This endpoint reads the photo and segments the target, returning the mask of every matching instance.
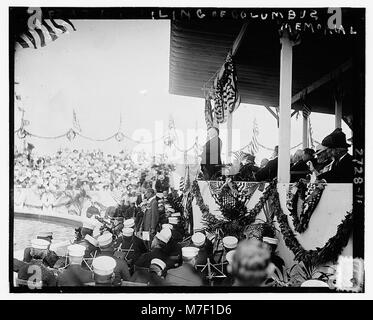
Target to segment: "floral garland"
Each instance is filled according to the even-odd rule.
[[[287,207],[290,212],[290,215],[293,219],[293,224],[296,232],[302,233],[306,231],[308,227],[311,217],[320,200],[322,195],[325,188],[325,183],[310,183],[306,184],[304,179],[300,179],[298,183],[295,185],[293,191],[290,187],[287,196]],[[301,212],[298,216],[298,200],[300,199],[303,201],[302,206]]]
[[[352,211],[347,213],[343,221],[338,225],[336,234],[328,240],[322,248],[317,248],[313,250],[305,250],[298,241],[289,225],[287,215],[282,212],[278,194],[277,190],[273,190],[272,201],[277,219],[286,245],[295,255],[294,259],[297,261],[302,261],[315,264],[321,264],[337,260],[343,249],[347,244],[353,228],[353,215]]]
[[[192,193],[198,206],[202,213],[203,224],[205,224],[209,232],[214,232],[219,229],[223,231],[223,234],[236,235],[239,239],[243,237],[243,232],[246,227],[254,222],[259,213],[263,208],[265,203],[269,199],[273,189],[276,188],[276,183],[272,182],[268,185],[254,208],[248,211],[246,206],[242,207],[242,202],[238,202],[237,204],[241,203],[241,205],[232,212],[232,208],[229,203],[221,208],[224,219],[219,219],[209,212],[209,207],[204,202],[200,192],[199,186],[197,181],[194,181],[192,185]]]

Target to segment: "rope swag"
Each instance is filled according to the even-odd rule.
[[[328,240],[322,248],[317,248],[313,250],[305,250],[298,241],[289,225],[287,215],[282,212],[277,189],[273,191],[272,200],[272,204],[274,207],[275,212],[286,246],[294,253],[296,261],[301,261],[318,265],[337,260],[343,249],[347,245],[353,226],[353,215],[352,211],[347,213],[343,221],[338,225],[336,234]]]
[[[286,205],[288,209],[293,220],[293,224],[295,229],[298,233],[302,233],[306,231],[308,227],[310,219],[320,200],[322,195],[325,188],[325,183],[306,183],[305,179],[300,179],[298,183],[294,187],[290,187],[287,196],[287,201]],[[298,200],[300,199],[303,201],[300,214],[298,214]]]

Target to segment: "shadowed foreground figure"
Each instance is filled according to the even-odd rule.
[[[258,287],[262,286],[267,278],[271,275],[274,270],[274,266],[271,262],[271,254],[267,245],[255,239],[251,239],[249,240],[244,240],[239,243],[235,252],[232,258],[232,264],[228,264],[228,270],[232,275],[234,279],[233,286]]]

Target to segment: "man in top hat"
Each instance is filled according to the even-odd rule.
[[[51,232],[39,232],[37,236],[37,239],[41,239],[45,240],[49,242],[47,253],[44,259],[44,263],[49,267],[53,268],[55,264],[58,260],[59,258],[55,252],[51,250],[50,249],[50,245],[53,238],[53,233]],[[31,247],[26,247],[24,250],[23,262],[29,263],[32,259],[31,252]]]
[[[116,257],[114,254],[115,253],[112,235],[111,233],[107,232],[98,237],[97,239],[100,250],[97,256],[100,257],[104,256],[111,257],[115,260],[116,264],[114,271],[115,276],[113,284],[120,285],[122,279],[127,281],[130,279],[130,275],[129,268],[127,262],[122,259]]]
[[[149,268],[152,259],[158,258],[166,262],[168,268],[174,266],[174,262],[170,259],[168,250],[167,245],[171,238],[172,234],[170,228],[164,228],[155,235],[151,244],[151,248],[150,252],[145,253],[140,256],[137,260],[135,264],[136,267],[145,268]]]
[[[121,285],[121,280],[118,284],[115,274],[116,265],[118,261],[112,257],[108,256],[100,256],[93,259],[92,266],[94,274],[94,285],[99,286],[108,287]]]
[[[195,269],[196,259],[198,252],[198,248],[192,247],[183,247],[182,250],[183,262],[181,266],[177,268],[173,269],[169,269],[167,272],[166,279],[168,285],[173,286],[200,286],[204,285],[201,273]]]
[[[92,273],[82,268],[82,263],[86,248],[81,245],[75,244],[71,245],[67,248],[69,261],[68,265],[58,277],[57,280],[57,284],[62,287],[69,286],[82,286],[87,283],[92,282],[93,278]]]
[[[32,259],[31,261],[20,268],[18,272],[18,279],[24,280],[28,281],[32,283],[36,286],[41,282],[41,286],[56,286],[56,278],[53,271],[49,270],[44,261],[47,254],[50,243],[49,241],[42,239],[32,239],[31,242],[31,252],[30,252]]]
[[[222,141],[219,137],[219,129],[215,127],[209,127],[207,134],[207,141],[203,147],[201,158],[201,170],[206,180],[209,180],[220,171],[220,167],[222,163],[221,159],[221,155]]]
[[[153,189],[149,188],[146,193],[147,202],[147,206],[143,216],[142,227],[142,238],[145,242],[148,247],[149,247],[156,233],[156,229],[158,224],[159,218],[158,205],[155,193]]]
[[[322,140],[322,145],[330,149],[331,156],[333,160],[331,164],[330,170],[326,172],[319,175],[317,180],[324,180],[329,183],[352,183],[353,179],[353,171],[352,156],[348,152],[348,147],[351,147],[346,141],[346,137],[341,128],[337,128],[329,135]]]
[[[164,279],[165,272],[166,268],[166,263],[162,260],[157,258],[153,258],[155,259],[152,259],[149,267],[149,270],[143,269],[138,270],[132,275],[131,280],[133,282],[141,283],[145,283],[149,285],[150,286],[163,286],[167,285],[165,280]]]

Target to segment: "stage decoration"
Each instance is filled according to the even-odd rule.
[[[219,200],[221,204],[220,208],[224,219],[219,219],[209,212],[209,207],[204,202],[200,192],[199,186],[197,181],[194,181],[192,187],[192,193],[202,213],[202,219],[203,223],[206,227],[207,231],[214,233],[215,232],[221,230],[223,235],[233,235],[240,239],[242,239],[244,235],[244,231],[247,226],[253,223],[263,208],[266,202],[269,198],[271,194],[271,189],[276,188],[276,184],[272,182],[267,186],[258,202],[253,209],[248,210],[246,206],[246,201],[239,201],[236,197],[232,201],[233,195],[228,196],[223,194]]]
[[[67,138],[70,142],[75,139],[75,138],[77,134],[73,129],[71,129],[67,132],[66,136]]]
[[[307,263],[317,264],[321,264],[337,260],[343,249],[347,244],[353,228],[353,211],[347,212],[347,213],[342,222],[338,225],[336,234],[330,238],[322,248],[318,248],[311,250],[306,250],[301,246],[289,225],[288,220],[288,216],[282,212],[278,193],[277,189],[273,189],[273,192],[271,196],[272,200],[272,205],[275,211],[275,215],[280,226],[280,229],[286,245],[294,254],[294,259],[297,261],[303,261]]]
[[[27,131],[22,128],[20,128],[19,130],[18,128],[17,135],[19,139],[23,139],[26,138],[27,134],[28,134]]]
[[[59,38],[63,34],[67,34],[71,31],[76,31],[75,27],[70,20],[64,18],[54,19],[48,16],[45,19],[41,8],[31,8],[30,6],[27,10],[20,8],[25,11],[24,18],[19,22],[24,24],[23,32],[16,35],[15,44],[21,48],[31,48],[38,49],[45,46]]]
[[[322,195],[325,188],[325,183],[306,183],[305,179],[300,179],[296,185],[291,185],[287,193],[287,199],[286,206],[290,213],[290,215],[293,219],[293,224],[296,232],[302,233],[306,231],[308,227],[311,217],[320,200]],[[298,215],[298,203],[299,199],[302,201],[301,211]]]
[[[122,132],[118,132],[117,134],[116,132],[115,139],[119,142],[123,141],[125,137],[123,133]]]

